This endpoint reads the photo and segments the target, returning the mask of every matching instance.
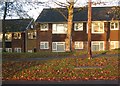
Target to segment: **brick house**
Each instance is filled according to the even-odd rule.
[[[35,27],[37,31],[36,45],[36,49],[38,52],[43,51],[61,52],[65,52],[65,42],[67,27],[67,21],[65,17],[66,15],[67,17],[67,10],[64,8],[57,8],[57,10],[55,9],[43,9],[43,10],[37,19],[35,23]],[[116,18],[113,14],[110,14],[111,10],[111,7],[93,7],[92,10],[92,51],[110,50],[113,49],[120,48],[120,18]],[[72,51],[87,50],[87,29],[87,8],[84,9],[80,11],[78,10],[80,9],[76,8],[74,10],[73,26],[72,30],[72,34],[71,43]],[[63,11],[62,12],[62,13],[58,11],[59,10]],[[64,14],[65,16],[62,15]]]
[[[26,29],[31,28],[29,26],[31,21],[33,20],[31,19],[8,19],[6,20],[5,21],[5,30],[6,32],[5,37],[5,41],[6,51],[9,52],[25,52],[26,47],[25,45],[26,43],[26,39],[25,41],[26,38],[26,34],[25,36]],[[0,43],[1,47],[0,45],[1,48],[0,48],[2,52],[2,32],[0,32],[0,38],[1,42],[0,40],[1,45]]]

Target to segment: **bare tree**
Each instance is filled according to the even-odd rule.
[[[35,8],[34,4],[35,5],[40,5],[44,3],[45,2],[20,2],[19,0],[15,0],[12,2],[0,2],[1,7],[0,10],[0,16],[4,15],[3,16],[2,25],[2,30],[3,36],[2,43],[3,51],[5,51],[5,36],[6,30],[5,25],[6,27],[5,22],[7,16],[12,17],[14,17],[16,14],[20,19],[27,18],[32,18],[26,13],[28,12],[22,7],[25,5],[29,5],[33,8],[34,7]],[[28,11],[30,11],[31,7],[30,9]]]
[[[67,9],[68,9],[68,23],[67,27],[68,25],[67,29],[67,33],[65,42],[66,44],[66,51],[69,52],[71,51],[71,45],[72,35],[71,37],[73,23],[73,14],[74,4],[74,0],[70,0],[69,3],[70,4]]]

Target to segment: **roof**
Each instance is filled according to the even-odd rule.
[[[60,12],[62,12],[63,14],[67,16],[68,14],[67,14],[67,9],[66,8],[58,8],[56,9],[54,8],[54,9],[50,8],[50,9],[43,9],[43,11],[41,13],[38,17],[36,21],[36,22],[41,22],[41,23],[51,23],[52,22],[54,23],[54,22],[66,22],[67,20],[65,18]],[[110,13],[112,7],[92,7],[92,21],[106,21],[106,20],[109,21],[109,20],[112,20],[113,17],[113,15],[110,14],[110,15],[108,15]],[[79,21],[87,21],[87,15],[88,15],[88,8],[84,8],[85,9],[79,10],[79,8],[74,8],[73,22],[79,22]],[[60,12],[58,10],[60,10]],[[116,19],[115,17],[114,19]],[[120,19],[120,18],[119,18]]]
[[[6,20],[5,21],[5,31],[10,32],[21,32],[26,30],[26,28],[27,30],[29,26],[32,20],[33,19],[8,19]]]

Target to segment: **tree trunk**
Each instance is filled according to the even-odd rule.
[[[92,57],[91,44],[91,17],[92,11],[91,4],[91,0],[89,0],[88,5],[88,59],[91,59]]]
[[[5,32],[6,34],[5,27],[5,21],[7,13],[7,10],[8,2],[5,2],[4,14],[2,24],[2,34],[3,32],[2,44],[3,52],[5,52]]]
[[[67,33],[65,41],[66,43],[66,52],[70,52],[71,50],[71,45],[72,47],[71,43],[72,39],[71,33],[72,33],[73,19],[73,14],[74,4],[75,3],[71,2],[69,7],[68,8],[68,22]]]

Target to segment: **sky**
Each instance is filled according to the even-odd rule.
[[[29,15],[33,16],[34,19],[36,19],[39,15],[43,9],[43,8],[49,8],[50,7],[54,8],[54,7],[59,7],[59,6],[57,6],[53,1],[59,1],[59,2],[64,2],[65,4],[66,0],[44,0],[45,1],[47,2],[47,5],[49,5],[49,6],[42,6],[39,9],[33,9],[33,10],[29,11]],[[101,7],[101,6],[118,6],[118,2],[120,2],[120,0],[92,0],[92,2],[100,2],[101,1],[101,2],[105,2],[106,3],[106,5],[102,4],[93,5],[93,8],[94,6]],[[75,7],[78,7],[78,6],[84,6],[88,2],[88,0],[77,0]],[[43,0],[39,0],[39,1],[43,1]],[[36,0],[33,0],[33,1],[36,1]],[[76,0],[75,0],[76,1]],[[49,1],[49,2],[48,1]],[[34,13],[33,13],[34,12]]]
[[[30,8],[31,8],[33,9],[29,10],[28,14],[32,17],[32,18],[37,19],[37,18],[40,14],[43,9],[45,8],[49,8],[52,7],[50,8],[61,7],[57,5],[53,2],[55,1],[58,2],[56,1],[65,3],[67,0],[19,0],[22,2],[36,2],[40,1],[44,2],[42,1],[46,2],[46,4],[41,6],[34,6],[38,8],[36,9],[33,8],[29,6],[24,6],[24,9],[27,10]],[[107,5],[102,4],[98,5],[100,4],[95,5],[91,5],[94,6],[98,6],[96,7],[105,6],[118,6],[118,1],[120,5],[120,0],[92,0],[92,2],[101,2],[99,1],[107,3],[105,4]],[[88,0],[73,0],[76,2],[75,7],[81,7],[87,5]],[[17,17],[12,17],[15,18]]]

